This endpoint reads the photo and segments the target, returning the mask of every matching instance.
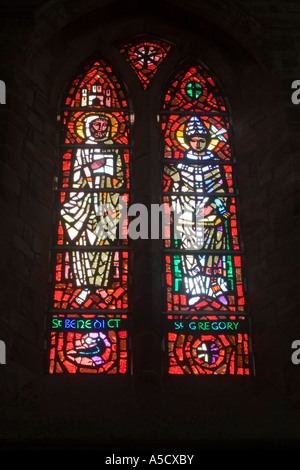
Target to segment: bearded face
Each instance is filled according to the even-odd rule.
[[[109,125],[108,120],[103,118],[98,118],[96,119],[90,123],[90,127],[91,136],[96,140],[102,139],[106,137]]]

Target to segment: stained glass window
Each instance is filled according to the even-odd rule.
[[[150,83],[156,72],[158,67],[166,56],[171,47],[169,43],[160,40],[138,39],[136,40],[122,44],[120,50],[139,78],[144,89],[146,89]]]
[[[162,138],[162,203],[170,224],[163,231],[164,300],[163,319],[167,369],[169,374],[249,375],[253,372],[251,351],[250,324],[245,295],[244,263],[238,206],[238,194],[232,145],[232,131],[228,105],[214,77],[202,65],[194,64],[182,69],[174,75],[164,95],[159,119]],[[52,289],[49,313],[49,373],[83,373],[126,374],[129,362],[131,247],[128,231],[128,211],[131,201],[131,112],[124,86],[107,62],[95,60],[87,64],[69,85],[63,100],[59,117],[60,131],[58,174],[55,185],[57,203],[52,261]],[[171,47],[167,42],[148,39],[129,41],[121,47],[121,52],[138,76],[145,91]]]
[[[60,125],[59,166],[56,186],[57,208],[55,223],[54,245],[52,250],[53,282],[49,323],[50,358],[49,373],[126,373],[128,369],[128,352],[129,312],[128,295],[130,264],[130,246],[127,234],[127,220],[122,215],[130,200],[130,107],[121,83],[108,64],[101,60],[88,63],[72,82],[68,88],[62,104],[60,115]]]
[[[203,67],[197,64],[186,68],[175,75],[165,95],[160,118],[163,141],[162,181],[163,186],[162,199],[167,211],[171,216],[171,223],[164,240],[165,294],[165,318],[168,370],[169,374],[218,374],[247,375],[251,373],[251,360],[249,352],[249,321],[245,304],[244,271],[237,203],[237,191],[231,140],[231,126],[228,107],[216,81]]]

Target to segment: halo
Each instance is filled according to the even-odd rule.
[[[186,124],[186,120],[185,122],[179,125],[175,132],[177,142],[184,148],[188,151],[189,147],[186,143],[184,137],[184,128]],[[216,138],[212,138],[209,145],[207,150],[212,150],[216,148],[220,140]],[[204,124],[208,129],[211,136],[210,125],[207,121],[203,121]]]
[[[96,118],[100,116],[104,116],[106,117],[110,120],[111,126],[111,137],[113,138],[116,134],[118,131],[119,123],[115,116],[109,113],[103,112],[97,112],[92,112],[82,114],[79,118],[77,118],[75,123],[74,124],[74,129],[76,133],[81,139],[85,140],[87,137],[85,134],[85,121],[93,117],[93,116]]]

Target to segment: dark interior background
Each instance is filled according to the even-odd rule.
[[[300,367],[291,362],[291,343],[300,337],[299,291],[300,165],[300,107],[291,102],[291,83],[300,77],[300,4],[296,1],[264,0],[235,1],[229,0],[155,0],[151,2],[106,0],[24,0],[0,1],[0,79],[6,81],[7,103],[0,106],[1,137],[0,196],[1,221],[0,266],[1,275],[0,339],[6,342],[7,363],[0,366],[0,448],[53,449],[162,449],[170,447],[206,449],[225,448],[232,444],[241,449],[279,449],[298,448],[300,433]],[[160,300],[159,255],[157,243],[136,243],[135,252],[133,300],[134,312],[132,374],[126,377],[48,376],[45,367],[46,317],[49,287],[49,258],[54,208],[53,179],[56,170],[58,133],[57,115],[62,94],[78,69],[94,52],[110,61],[126,83],[139,127],[133,130],[135,149],[133,158],[135,198],[144,203],[159,202],[159,135],[156,116],[160,109],[162,92],[173,70],[186,58],[195,57],[202,61],[219,80],[230,103],[234,133],[234,149],[240,193],[240,212],[245,251],[249,311],[252,321],[252,335],[256,373],[255,377],[167,377],[163,374],[160,329]],[[136,77],[118,50],[117,42],[144,32],[174,43],[172,52],[160,67],[148,91],[143,93]]]

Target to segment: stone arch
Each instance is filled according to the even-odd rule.
[[[291,251],[286,252],[289,239],[285,226],[292,228],[294,180],[292,176],[294,163],[287,132],[286,118],[281,99],[281,87],[278,79],[265,59],[268,52],[259,48],[267,31],[243,10],[225,17],[223,2],[214,2],[220,6],[218,17],[208,1],[202,21],[198,8],[184,1],[175,11],[186,12],[179,32],[178,23],[169,22],[164,8],[160,18],[143,14],[135,2],[128,2],[137,8],[134,18],[124,11],[117,21],[112,20],[113,28],[103,24],[114,10],[115,2],[105,2],[107,8],[95,1],[88,4],[86,12],[99,12],[94,17],[94,29],[89,32],[80,27],[85,14],[70,7],[73,2],[64,2],[56,17],[57,2],[53,1],[39,16],[41,20],[16,56],[17,64],[9,95],[9,102],[5,154],[2,177],[5,194],[3,198],[3,216],[10,224],[5,233],[2,248],[3,309],[7,320],[3,332],[12,366],[10,376],[20,374],[17,387],[10,378],[9,384],[16,397],[24,384],[31,383],[25,393],[29,409],[38,410],[37,426],[47,438],[43,420],[53,411],[53,422],[62,424],[67,399],[55,402],[58,392],[68,390],[68,413],[87,418],[87,423],[93,423],[94,417],[87,403],[81,404],[80,391],[86,391],[87,382],[78,381],[76,392],[66,381],[54,382],[43,374],[44,313],[48,295],[48,260],[53,202],[52,187],[56,151],[55,147],[57,131],[56,114],[61,92],[75,68],[95,50],[105,53],[109,51],[133,95],[136,117],[143,119],[143,111],[139,104],[141,93],[136,87],[136,78],[126,66],[113,42],[126,36],[130,24],[132,32],[152,32],[177,42],[176,50],[162,65],[153,84],[148,100],[154,112],[149,123],[150,137],[157,135],[155,114],[159,108],[159,97],[166,78],[183,58],[195,52],[220,80],[231,104],[241,203],[241,210],[248,276],[248,288],[253,318],[253,333],[258,381],[247,386],[237,382],[234,391],[231,383],[223,382],[224,406],[216,407],[217,397],[213,383],[195,384],[187,392],[186,382],[162,384],[159,366],[160,361],[159,338],[149,332],[137,331],[137,373],[132,382],[120,385],[124,397],[115,405],[114,418],[116,423],[125,408],[142,425],[141,415],[131,402],[131,384],[137,395],[147,399],[146,405],[162,416],[176,415],[179,424],[166,426],[171,440],[184,424],[186,436],[207,437],[198,425],[210,420],[215,426],[209,437],[217,435],[219,423],[227,425],[229,409],[234,414],[236,410],[245,412],[248,429],[243,429],[242,436],[254,436],[258,426],[244,410],[250,402],[263,423],[259,435],[275,436],[265,421],[288,416],[282,397],[289,394],[286,378],[293,329],[299,325],[293,306],[296,298],[289,287],[289,266],[296,272]],[[136,171],[141,171],[146,143],[142,135],[133,135],[138,147],[136,155]],[[80,426],[71,421],[59,435],[78,438],[82,435]],[[155,437],[161,419],[154,413],[145,438]],[[280,392],[279,405],[268,408],[270,388]],[[147,348],[156,343],[156,365],[147,358]],[[195,395],[204,397],[208,404],[201,415]],[[107,383],[107,389],[101,392],[106,399],[114,397],[114,387]],[[110,428],[110,436],[124,438],[123,430]],[[215,20],[213,27],[201,28],[209,17]],[[126,436],[139,436],[131,423]],[[261,405],[254,403],[257,391],[263,396]],[[283,198],[291,203],[286,212],[282,204]],[[188,421],[192,413],[199,418],[194,424]],[[243,392],[243,402],[233,401],[232,396],[236,398]],[[104,421],[109,423],[111,416],[103,410]],[[41,397],[40,404],[35,403],[36,392]],[[286,435],[291,435],[295,428],[291,425]],[[157,149],[155,142],[151,147],[154,156]],[[287,217],[287,226],[282,225],[282,217]],[[156,164],[154,159],[151,173],[155,174]],[[149,413],[142,411],[143,418],[149,419]],[[154,393],[159,393],[159,400],[153,400]],[[247,32],[242,40],[243,25]],[[13,174],[14,184],[9,184]],[[174,386],[178,394],[174,397]]]

